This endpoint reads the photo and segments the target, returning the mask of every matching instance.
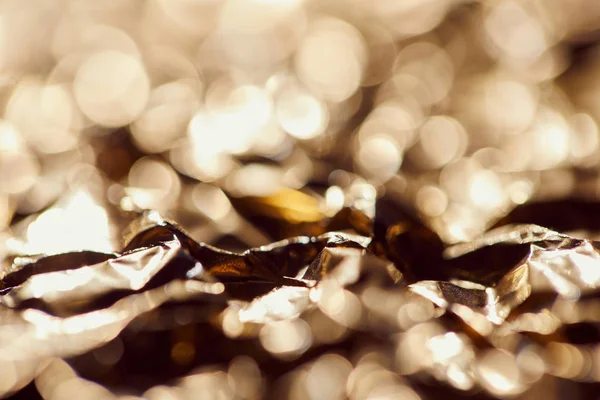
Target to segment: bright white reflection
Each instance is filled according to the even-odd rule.
[[[191,120],[188,127],[188,135],[191,139],[197,152],[208,155],[213,155],[221,153],[234,154],[244,153],[250,149],[272,117],[272,102],[269,94],[259,87],[247,85],[233,88],[227,87],[211,87],[207,92],[207,109],[199,111]]]
[[[27,230],[27,238],[26,251],[30,254],[54,254],[85,249],[103,252],[113,252],[108,218],[106,212],[102,206],[98,205],[88,193],[82,191],[74,194],[65,204],[54,207],[40,214],[36,220],[30,224]]]

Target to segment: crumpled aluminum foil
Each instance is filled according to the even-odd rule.
[[[600,393],[599,202],[600,173],[600,8],[597,0],[436,0],[1,0],[0,17],[0,397],[35,399],[340,399],[436,399],[441,398],[596,399]]]
[[[536,225],[506,225],[490,231],[474,241],[442,248],[435,234],[417,220],[404,218],[385,227],[376,217],[372,234],[362,235],[351,229],[311,237],[301,236],[236,253],[194,241],[179,227],[151,210],[131,219],[124,248],[118,252],[78,251],[31,257],[15,254],[2,270],[0,295],[2,394],[39,392],[44,398],[80,390],[104,398],[127,396],[197,398],[199,392],[225,398],[305,398],[317,394],[323,398],[394,398],[398,395],[429,398],[444,386],[452,388],[452,396],[471,395],[505,397],[545,392],[549,383],[563,391],[576,383],[585,387],[598,381],[598,329],[600,305],[596,297],[600,283],[600,256],[597,242],[565,235]],[[346,208],[343,217],[357,212]]]

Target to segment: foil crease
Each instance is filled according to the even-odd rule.
[[[536,225],[505,226],[491,231],[472,242],[451,246],[436,256],[444,261],[437,266],[449,280],[410,280],[433,270],[418,271],[420,264],[396,263],[376,251],[410,232],[391,224],[383,238],[374,232],[370,237],[347,232],[332,232],[313,237],[296,237],[236,254],[193,240],[179,227],[153,211],[141,214],[126,230],[129,240],[120,252],[106,253],[82,251],[17,259],[2,272],[0,302],[3,369],[14,371],[14,379],[3,389],[5,396],[35,381],[37,389],[50,368],[65,368],[73,378],[98,386],[112,397],[123,391],[142,394],[156,385],[143,380],[124,381],[95,371],[89,358],[120,342],[122,355],[108,369],[135,368],[124,352],[139,338],[190,329],[196,333],[184,340],[188,353],[171,348],[169,362],[194,376],[191,366],[227,364],[244,355],[267,367],[268,376],[261,387],[261,396],[275,396],[287,380],[324,358],[343,353],[350,361],[366,351],[355,347],[357,342],[377,350],[357,359],[349,374],[358,374],[368,358],[393,357],[387,361],[377,360],[370,367],[386,373],[404,389],[427,395],[426,375],[459,391],[481,392],[501,397],[527,392],[550,376],[565,377],[559,366],[552,367],[553,358],[586,353],[591,366],[585,366],[571,379],[594,382],[595,363],[593,343],[576,346],[560,339],[573,326],[598,324],[600,315],[595,294],[600,283],[600,266],[597,242],[561,234]],[[506,273],[493,275],[476,254],[500,247],[503,253],[517,247],[522,257],[504,268]],[[175,391],[187,380],[158,367],[157,377]],[[205,329],[216,342],[209,348],[196,347]],[[147,339],[140,345],[150,352],[152,346],[169,347],[167,343]],[[506,374],[506,386],[494,381],[494,374]],[[539,364],[535,368],[521,360],[528,357]],[[187,310],[183,321],[177,321],[178,310]]]
[[[0,398],[163,400],[214,399],[371,400],[378,399],[596,399],[600,390],[600,190],[600,8],[597,0],[279,0],[0,0]]]

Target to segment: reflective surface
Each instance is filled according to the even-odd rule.
[[[596,398],[600,390],[600,271],[599,234],[600,8],[595,0],[548,1],[304,0],[3,0],[0,11],[0,396],[17,398],[278,399]]]

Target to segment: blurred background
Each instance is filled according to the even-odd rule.
[[[81,209],[95,186],[108,187],[108,201],[125,209],[155,209],[177,218],[198,241],[217,242],[225,236],[237,236],[236,240],[223,239],[224,247],[247,248],[298,232],[266,232],[258,226],[241,235],[233,235],[246,221],[232,214],[236,198],[269,198],[269,204],[246,206],[245,214],[283,214],[292,222],[317,220],[361,199],[389,193],[409,203],[447,243],[470,240],[508,211],[532,198],[597,197],[598,188],[600,95],[600,8],[594,0],[545,1],[363,0],[227,0],[1,0],[0,9],[0,227],[6,231],[17,222],[56,203],[60,196],[84,185],[88,193],[74,196]],[[90,218],[78,218],[76,210],[71,222],[55,228],[53,243],[44,245],[56,251],[86,243],[101,250],[110,247],[101,237],[87,238],[72,233],[78,223],[90,226]],[[102,213],[97,211],[98,233],[107,230]],[[28,240],[44,234],[30,229]],[[58,217],[56,209],[47,219]]]
[[[564,199],[597,200],[600,193],[600,2],[594,0],[0,0],[0,255],[51,254],[83,249],[109,252],[121,249],[122,213],[153,209],[179,222],[194,239],[236,252],[292,236],[320,234],[319,222],[350,206],[373,218],[374,200],[386,194],[409,207],[448,244],[472,240],[516,207],[532,201]],[[326,394],[302,387],[295,398],[337,398],[335,382],[345,382],[350,376],[384,371],[373,363],[352,367],[344,357],[329,354],[295,373],[305,380],[334,369]],[[237,376],[249,398],[259,397],[261,371],[251,358],[232,360],[228,370],[201,376],[221,388]],[[422,325],[411,337],[438,337],[426,346],[455,349],[448,357],[474,357],[453,332],[439,333],[436,325]],[[509,382],[517,359],[492,349],[481,360],[482,369],[501,366],[504,379]],[[499,396],[520,394],[526,387],[483,380],[488,391]],[[409,386],[399,386],[378,398],[419,399]],[[74,374],[63,361],[53,361],[47,375]],[[539,356],[527,353],[519,363],[529,364],[539,380]],[[565,343],[551,351],[560,360],[576,360]],[[411,311],[433,316],[429,302]],[[278,325],[277,335],[289,334],[291,325]],[[455,376],[454,387],[466,384]],[[153,398],[172,398],[157,392]]]

